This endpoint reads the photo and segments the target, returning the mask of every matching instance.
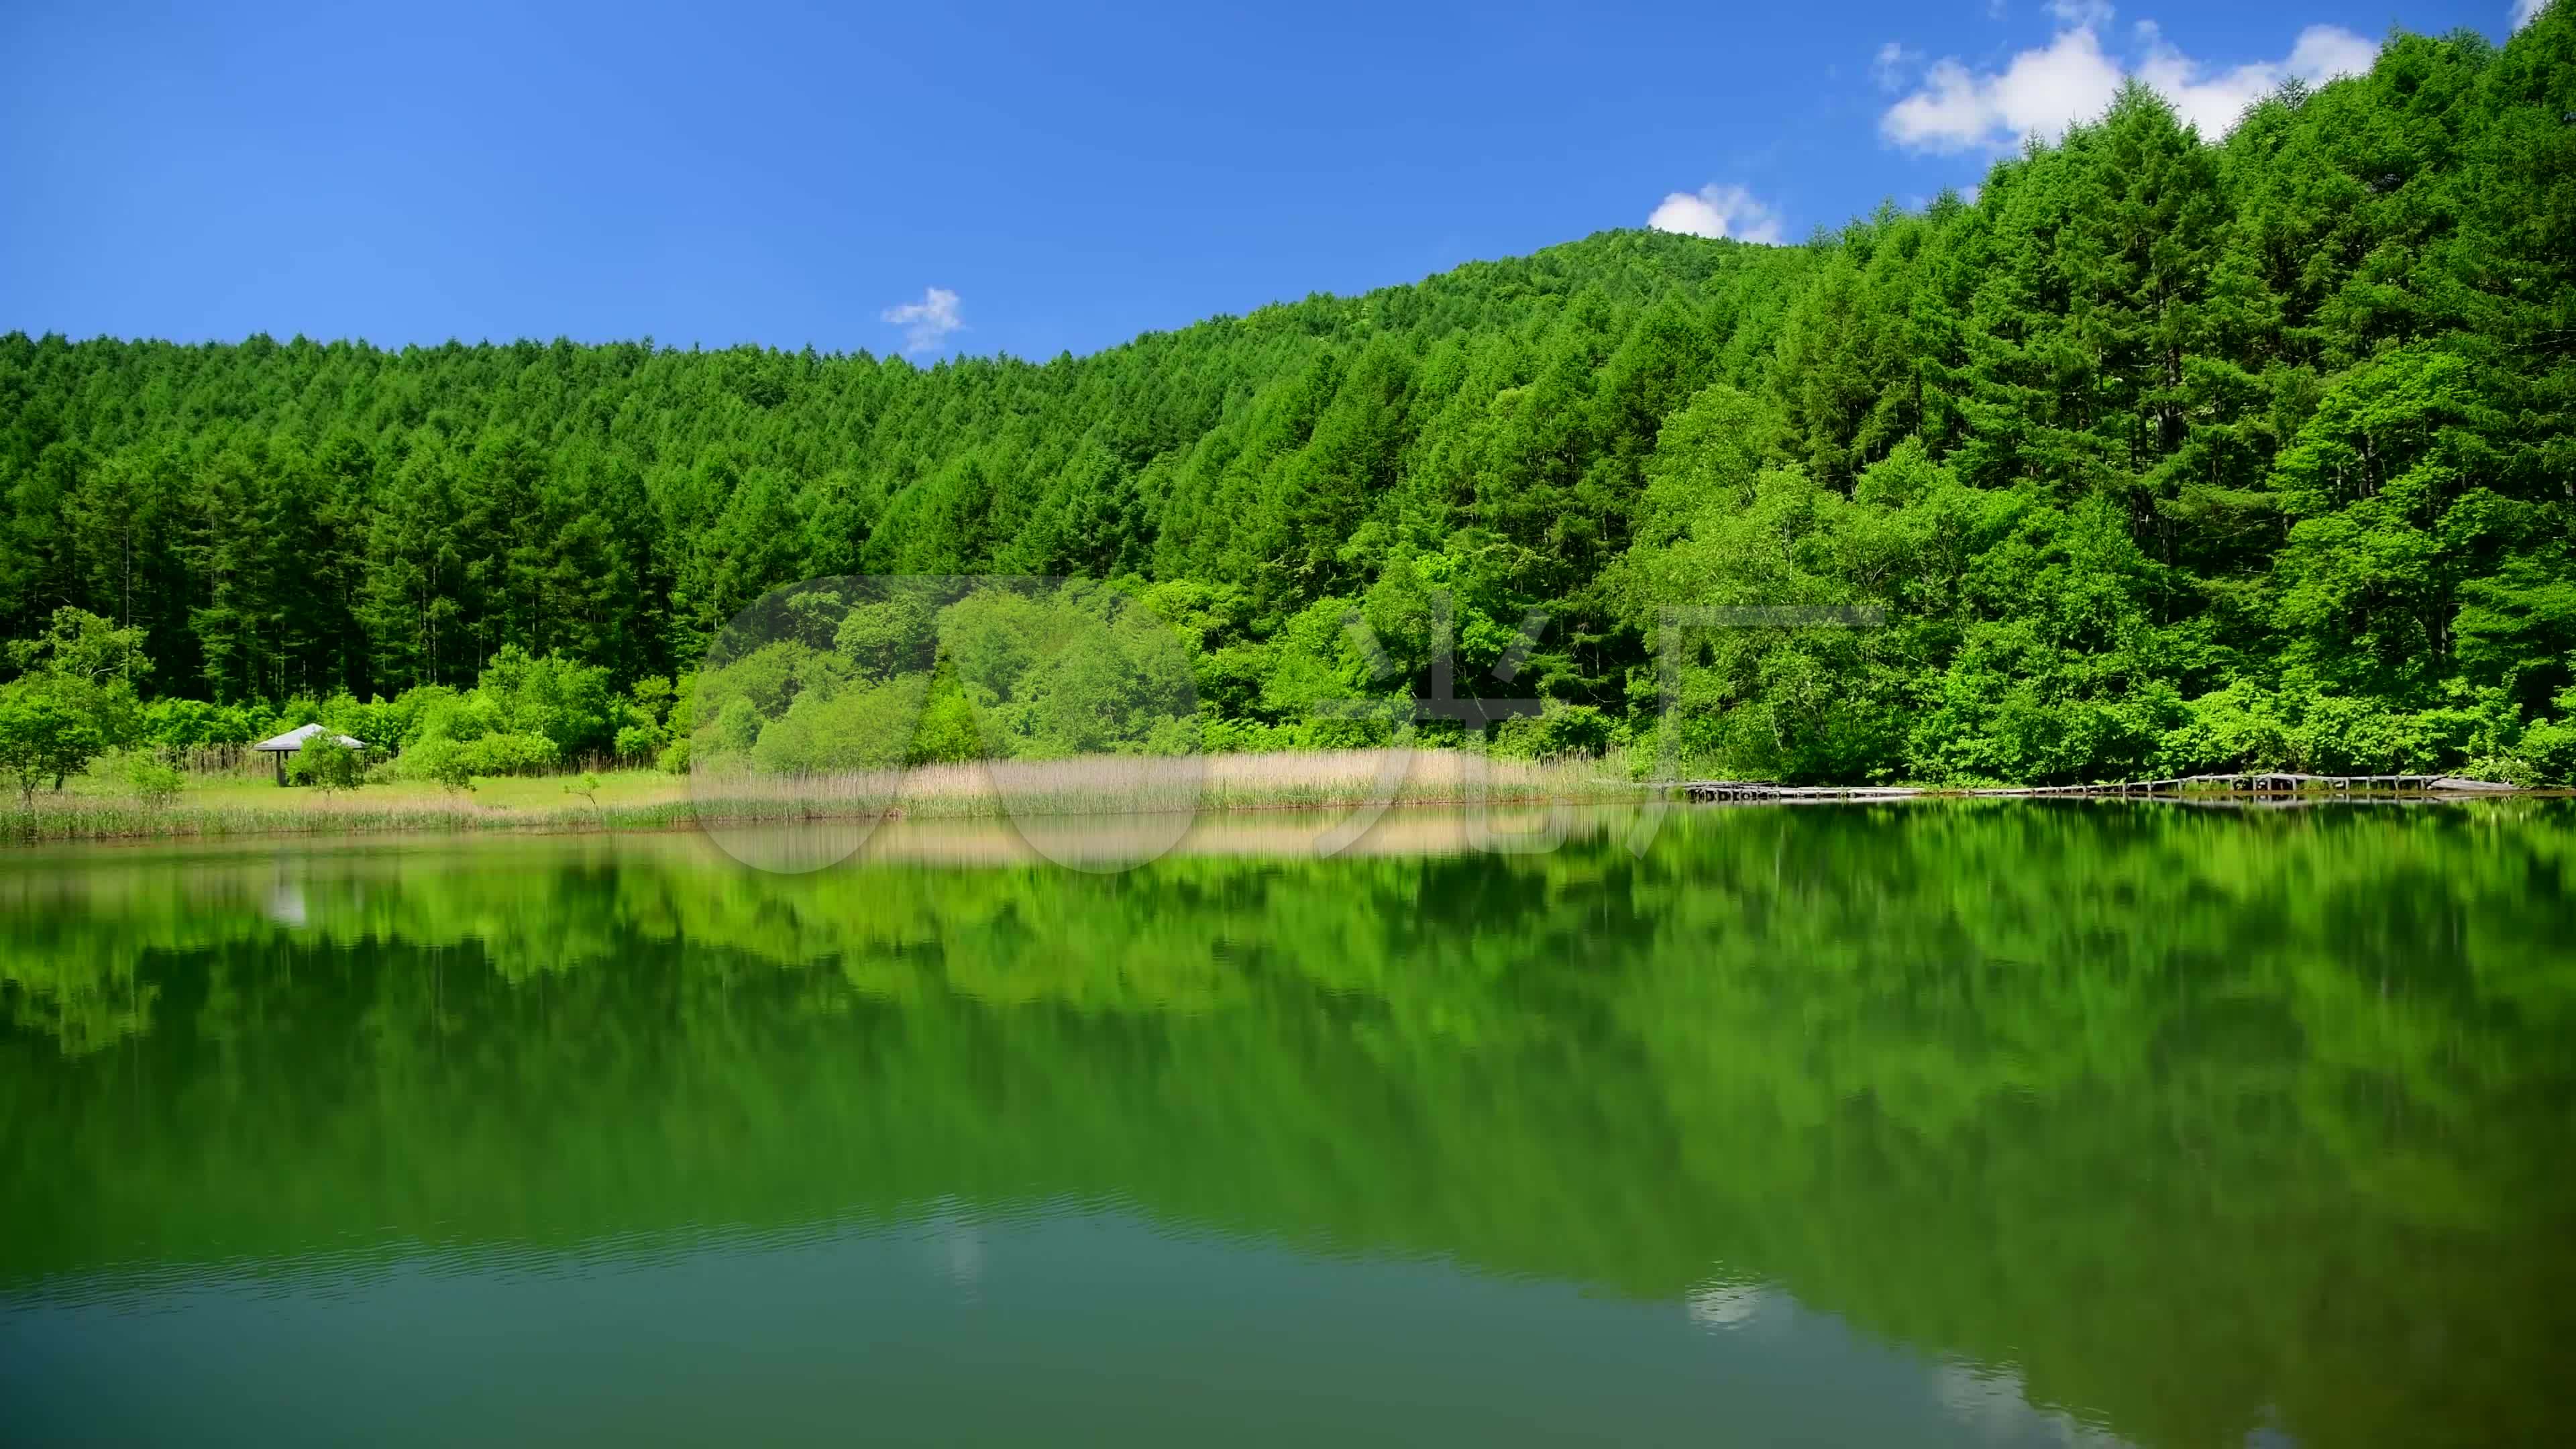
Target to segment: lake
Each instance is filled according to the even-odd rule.
[[[1000,826],[892,828],[849,864],[797,877],[756,872],[692,834],[98,848],[0,854],[0,1441],[356,1442],[2500,1444],[2557,1437],[2576,1316],[2576,808],[2517,801],[2256,811],[2147,802],[1677,810],[1639,851],[1628,816],[1586,813],[1554,850],[1476,853],[1446,816],[1400,812],[1355,851],[1317,859],[1300,818],[1225,821],[1142,869],[1101,874],[1025,857]]]

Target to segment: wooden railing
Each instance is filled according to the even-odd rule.
[[[2453,796],[2516,793],[2517,787],[2496,782],[2427,774],[2325,775],[2273,771],[2199,775],[2113,783],[1944,790],[1885,786],[1794,786],[1760,781],[1706,780],[1679,782],[1666,787],[1695,801],[1760,800],[1788,801],[1900,799],[1932,796],[1998,798],[2236,795],[2295,796],[2330,794]]]

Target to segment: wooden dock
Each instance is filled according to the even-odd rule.
[[[2041,798],[2315,796],[2336,795],[2446,797],[2517,793],[2517,787],[2496,782],[2427,774],[2321,775],[2285,772],[2247,772],[2093,784],[1943,790],[1911,787],[1830,786],[1791,786],[1770,782],[1735,780],[1702,780],[1673,783],[1666,789],[1694,801],[1862,801],[1925,798]]]

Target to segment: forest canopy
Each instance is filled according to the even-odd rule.
[[[260,717],[294,699],[364,701],[555,670],[575,692],[646,690],[651,706],[602,708],[579,748],[643,752],[727,620],[783,584],[846,575],[1045,575],[1102,579],[1181,628],[1207,747],[1268,748],[1474,733],[1317,710],[1317,702],[1422,689],[1441,635],[1454,635],[1460,688],[1546,699],[1521,743],[1549,750],[1663,742],[1727,772],[1816,780],[2069,780],[2233,767],[2477,769],[2532,782],[2576,776],[2576,18],[2556,5],[2499,48],[2472,34],[2392,37],[2369,75],[2278,92],[2213,139],[2134,86],[2098,121],[1997,163],[1973,196],[1880,212],[1794,248],[1621,231],[1352,298],[1318,296],[1045,363],[568,343],[383,348],[300,339],[200,345],[0,335],[0,636],[37,641],[75,608],[139,637],[136,697]],[[1787,605],[1876,609],[1884,628],[1666,631],[1672,609]],[[1547,623],[1508,686],[1485,677],[1535,613]],[[12,709],[52,708],[19,679]]]

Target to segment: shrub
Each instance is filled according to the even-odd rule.
[[[749,698],[738,696],[727,701],[719,712],[711,728],[712,736],[706,752],[710,757],[722,757],[729,763],[737,763],[750,752],[759,735],[761,720],[760,710]]]
[[[406,751],[400,760],[399,771],[411,778],[431,781],[452,792],[472,791],[474,772],[466,755],[464,746],[453,740],[443,738],[425,741]]]
[[[379,697],[362,703],[344,692],[324,702],[317,718],[329,730],[358,739],[371,751],[381,754],[400,750],[415,732],[422,710],[437,698],[452,692],[441,689],[415,689],[390,700]]]
[[[2163,733],[2153,769],[2158,773],[2182,775],[2219,772],[2238,769],[2276,769],[2292,755],[2291,729],[2281,716],[2279,699],[2249,682],[2239,681],[2186,703],[2184,723]]]
[[[1544,702],[1540,716],[1507,718],[1495,730],[1493,753],[1508,757],[1549,758],[1576,755],[1598,755],[1607,749],[1611,738],[1611,721],[1596,708],[1588,705],[1568,705],[1551,699]]]
[[[20,787],[23,802],[31,806],[34,788],[50,776],[57,790],[68,776],[82,772],[108,745],[107,737],[95,719],[40,681],[30,678],[0,688],[0,770]]]
[[[2557,786],[2576,785],[2576,711],[2571,711],[2571,717],[2541,721],[2527,728],[2516,751],[2530,767],[2530,783]],[[2576,690],[2561,696],[2563,703],[2576,707]]]
[[[661,676],[647,676],[636,681],[629,691],[629,698],[633,705],[644,717],[644,722],[654,726],[661,726],[668,718],[677,693],[672,680]]]
[[[555,742],[544,735],[531,733],[498,732],[485,735],[462,746],[463,757],[475,775],[511,775],[538,772],[556,763],[560,753]]]
[[[1208,753],[1246,753],[1286,751],[1295,747],[1298,732],[1295,726],[1267,724],[1258,721],[1220,717],[1207,713],[1204,708],[1199,722],[1201,746]]]
[[[556,656],[531,656],[513,644],[498,651],[480,674],[475,693],[492,708],[497,732],[542,737],[553,747],[549,756],[577,757],[609,750],[623,714],[623,704],[610,689],[607,669]]]
[[[621,760],[645,759],[653,756],[662,745],[662,731],[649,723],[631,723],[617,730],[613,745],[615,756]]]
[[[815,691],[799,696],[783,716],[762,726],[750,754],[754,765],[770,773],[807,773],[827,771],[884,769],[903,763],[906,746],[922,713],[922,683],[917,677],[875,687],[851,686],[827,698]]]
[[[145,743],[167,749],[192,749],[220,743],[243,743],[248,738],[232,739],[227,728],[231,722],[214,704],[184,699],[161,699],[143,707],[141,718],[140,739]]]
[[[126,758],[123,772],[127,785],[146,805],[157,808],[169,804],[184,789],[185,779],[181,771],[160,761],[148,752],[135,752]]]
[[[918,705],[918,723],[912,728],[904,748],[903,763],[910,765],[965,762],[984,758],[986,751],[972,703],[957,684],[953,669],[943,669],[933,674],[927,696]]]
[[[360,782],[362,763],[359,752],[343,744],[326,730],[309,737],[287,763],[289,778],[301,784],[316,786],[326,791],[356,788]]]
[[[136,682],[152,672],[152,663],[144,652],[144,631],[138,627],[117,628],[107,619],[72,606],[54,609],[47,627],[38,637],[8,644],[4,650],[10,662],[23,672],[20,687],[43,690],[59,707],[80,718],[105,746],[127,744],[138,737],[143,723]],[[56,773],[57,779],[86,767],[86,757],[78,767]]]
[[[600,813],[597,795],[602,786],[600,778],[594,773],[586,771],[573,778],[564,782],[561,787],[566,794],[583,798],[591,807],[596,815]]]

